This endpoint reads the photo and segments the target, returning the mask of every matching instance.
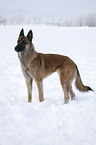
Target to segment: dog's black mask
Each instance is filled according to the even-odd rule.
[[[23,44],[18,44],[15,48],[16,53],[17,52],[20,52],[25,50],[25,45]]]
[[[21,52],[25,50],[26,46],[26,44],[31,44],[32,42],[33,35],[32,30],[29,31],[26,37],[24,36],[24,32],[23,27],[22,29],[19,36],[17,43],[17,47],[16,45],[15,50],[17,52]]]

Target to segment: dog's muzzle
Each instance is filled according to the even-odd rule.
[[[16,46],[15,49],[16,52],[20,52],[25,50],[25,46],[24,46],[21,44],[20,44]]]

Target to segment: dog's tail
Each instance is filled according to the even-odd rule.
[[[82,92],[94,91],[93,92],[95,91],[93,90],[88,86],[84,86],[81,79],[79,71],[77,65],[76,67],[77,73],[76,74],[75,85],[78,90]]]

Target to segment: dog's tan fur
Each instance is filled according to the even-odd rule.
[[[24,34],[24,30],[22,29],[20,33],[17,46],[16,45],[15,49],[18,53],[23,73],[26,80],[26,83],[28,91],[28,102],[31,102],[32,98],[32,83],[33,79],[34,79],[37,85],[38,90],[39,94],[39,101],[41,102],[44,100],[43,95],[43,79],[45,78],[56,71],[59,73],[60,79],[61,84],[64,92],[64,103],[67,103],[69,99],[69,96],[71,96],[71,100],[73,100],[75,99],[75,95],[72,89],[71,83],[75,77],[75,84],[78,90],[79,89],[81,91],[87,91],[92,90],[90,87],[86,86],[84,86],[81,80],[80,75],[78,69],[76,65],[69,57],[55,54],[47,54],[37,53],[32,42],[33,34],[31,30],[29,32],[27,36],[25,38]],[[21,47],[25,49],[22,52],[21,49],[20,51]]]

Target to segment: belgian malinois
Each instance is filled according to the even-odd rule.
[[[43,94],[43,79],[45,78],[56,71],[59,73],[60,79],[61,84],[64,92],[64,102],[65,104],[68,103],[69,97],[70,95],[71,99],[71,100],[75,100],[75,95],[72,89],[72,85],[71,84],[74,78],[76,87],[79,91],[85,92],[90,91],[94,91],[88,86],[84,86],[81,79],[77,66],[69,57],[55,54],[44,54],[36,52],[34,46],[32,42],[33,36],[32,30],[29,31],[26,37],[25,38],[24,31],[22,28],[17,42],[17,46],[15,47],[15,51],[18,52],[18,56],[20,60],[22,70],[25,78],[28,91],[28,102],[31,102],[32,98],[32,83],[33,79],[34,79],[37,85],[39,96],[39,100],[40,102],[44,101]]]

